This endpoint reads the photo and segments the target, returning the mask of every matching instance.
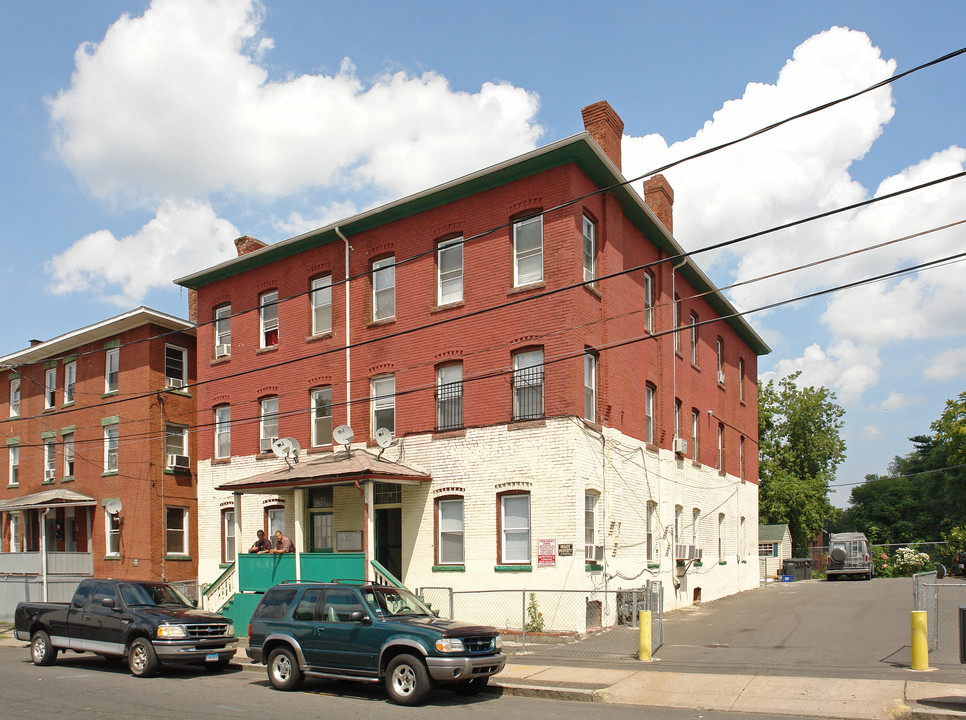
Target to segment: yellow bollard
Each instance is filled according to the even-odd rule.
[[[652,638],[651,619],[651,611],[640,611],[638,620],[639,624],[639,660],[648,662],[652,661],[651,642]]]
[[[929,669],[928,660],[927,613],[924,611],[912,611],[911,626],[911,670],[924,671]]]

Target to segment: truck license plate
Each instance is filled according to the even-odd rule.
[[[219,657],[217,653],[207,653],[206,656],[205,660],[208,661],[218,661]]]

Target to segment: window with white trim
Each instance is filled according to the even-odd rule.
[[[446,498],[437,500],[438,524],[438,534],[437,543],[438,565],[460,565],[464,563],[464,502],[463,497],[457,498]]]
[[[697,462],[699,457],[698,453],[699,423],[699,411],[696,409],[692,409],[692,440],[691,455],[693,461]]]
[[[271,452],[270,444],[279,438],[278,421],[278,396],[270,396],[260,399],[260,433],[259,452]]]
[[[273,507],[265,509],[266,524],[268,529],[268,533],[267,537],[274,546],[275,540],[274,536],[276,531],[282,531],[283,535],[285,534],[285,511],[284,507]]]
[[[65,433],[62,437],[64,460],[64,478],[73,477],[74,473],[75,458],[74,447],[74,433]]]
[[[118,472],[118,425],[109,425],[104,427],[104,472]]]
[[[221,459],[230,458],[231,454],[231,413],[229,405],[224,405],[214,408],[215,422],[214,434],[215,440],[215,459]]]
[[[77,365],[75,360],[64,365],[65,382],[64,389],[64,404],[69,404],[75,402],[76,380]]]
[[[596,223],[584,214],[583,219],[583,278],[584,282],[589,282],[596,279],[597,232]]]
[[[389,319],[395,317],[395,256],[390,256],[372,262],[372,316],[374,321]]]
[[[717,431],[717,469],[724,474],[725,468],[725,457],[724,434],[724,424],[719,423]]]
[[[674,512],[673,541],[675,546],[680,545],[681,535],[681,525],[682,521],[683,507],[679,505],[675,505]]]
[[[437,250],[437,305],[441,306],[451,303],[461,302],[463,298],[463,237],[457,237],[439,243]]]
[[[188,508],[167,506],[165,510],[166,524],[166,555],[187,555],[189,547],[188,540]]]
[[[395,432],[395,381],[394,374],[371,379],[371,399],[372,425],[371,435],[374,436],[376,431],[381,428],[385,428],[391,432]]]
[[[657,527],[657,504],[652,501],[648,501],[646,505],[646,560],[653,562],[659,559],[658,555],[657,538],[655,534]]]
[[[739,478],[743,480],[745,477],[745,438],[743,435],[739,437]]]
[[[723,384],[724,374],[724,354],[723,341],[719,336],[716,341],[716,349],[717,365],[718,381]]]
[[[584,357],[584,418],[591,422],[596,422],[597,392],[596,393],[597,377],[597,356],[592,352],[585,352]]]
[[[653,277],[650,273],[645,271],[643,275],[644,307],[644,328],[646,332],[651,333],[653,332],[654,285],[654,281]]]
[[[500,559],[503,564],[529,564],[531,559],[530,538],[530,496],[528,492],[524,494],[505,494],[500,496],[501,526],[501,538]]]
[[[681,438],[681,416],[682,404],[679,399],[675,399],[674,408],[674,438]]]
[[[332,445],[332,431],[333,427],[332,412],[332,387],[324,387],[311,390],[311,439],[313,447]]]
[[[11,486],[17,486],[19,483],[19,446],[16,445],[8,446],[8,459],[9,465],[8,484]]]
[[[165,344],[165,381],[166,387],[176,388],[180,388],[187,384],[187,367],[188,363],[187,350],[181,347]]]
[[[20,391],[21,381],[19,377],[10,380],[10,416],[13,417],[19,416],[20,412]]]
[[[516,352],[513,357],[513,420],[518,421],[523,420],[538,419],[544,417],[544,382],[543,349]]]
[[[56,407],[56,389],[57,373],[56,368],[51,368],[46,370],[45,375],[45,380],[44,409],[50,409]]]
[[[674,331],[673,335],[674,341],[674,347],[675,351],[680,352],[681,350],[680,328],[681,324],[681,301],[679,296],[675,295],[673,306],[673,323]]]
[[[597,543],[597,513],[599,494],[592,491],[585,491],[585,498],[584,519],[585,531],[585,562],[592,563],[599,561],[596,557],[595,550]]]
[[[231,509],[222,511],[222,562],[225,563],[235,562],[235,511]]]
[[[759,557],[778,557],[779,554],[778,549],[778,544],[774,543],[759,543],[758,550]]]
[[[513,281],[514,287],[518,287],[533,283],[543,281],[543,218],[541,214],[527,219],[514,222],[513,227],[514,274]]]
[[[718,518],[718,558],[724,558],[724,535],[725,513],[719,513]]]
[[[106,351],[105,372],[105,393],[117,392],[119,387],[119,348],[111,348]]]
[[[214,341],[215,347],[214,354],[216,358],[224,356],[230,355],[231,351],[231,304],[225,304],[214,308]]]
[[[165,424],[165,451],[166,455],[175,455],[188,456],[187,433],[187,427],[174,424]]]
[[[260,348],[267,348],[277,346],[279,339],[278,296],[278,291],[274,290],[260,294],[259,299],[260,341]]]
[[[699,546],[699,524],[700,512],[699,508],[695,507],[692,510],[692,544],[696,550]],[[697,552],[695,556],[697,557]]]
[[[55,478],[56,470],[56,439],[51,437],[43,439],[44,451],[44,481],[51,481]]]
[[[437,368],[436,406],[437,412],[436,429],[441,431],[463,428],[463,396],[462,363],[453,363]]]
[[[691,356],[691,363],[696,366],[698,363],[698,318],[696,314],[692,312],[690,315],[690,334],[691,346],[690,350]]]
[[[22,544],[21,521],[20,514],[9,514],[10,522],[10,552],[23,552]]]
[[[105,511],[105,536],[106,540],[105,555],[107,556],[116,557],[120,555],[120,523],[118,514],[109,513]]]
[[[739,558],[743,557],[746,553],[746,528],[745,517],[741,516],[739,523],[739,531],[738,538],[739,542],[738,555]]]
[[[330,274],[313,279],[311,286],[312,330],[313,335],[328,333],[332,331],[332,279]]]
[[[644,404],[645,416],[645,441],[649,444],[655,444],[655,402],[656,388],[650,384],[645,384],[645,400]]]

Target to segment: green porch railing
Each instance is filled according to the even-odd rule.
[[[237,592],[262,592],[278,583],[296,581],[295,563],[296,559],[294,552],[284,554],[245,554],[238,557],[238,565]],[[365,558],[363,553],[303,553],[299,555],[300,565],[300,580],[308,582],[329,582],[335,579],[357,579],[362,580],[365,576]]]

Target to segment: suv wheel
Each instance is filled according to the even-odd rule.
[[[267,668],[269,680],[275,689],[285,691],[295,690],[302,685],[303,677],[295,655],[288,647],[280,647],[272,650],[268,657]]]
[[[421,660],[408,654],[402,654],[392,659],[388,665],[385,682],[389,697],[394,703],[407,706],[419,705],[433,688],[426,669]]]
[[[49,635],[44,631],[41,630],[34,633],[32,637],[30,646],[31,658],[34,664],[40,666],[47,666],[54,663],[57,656],[58,650],[51,645]]]

